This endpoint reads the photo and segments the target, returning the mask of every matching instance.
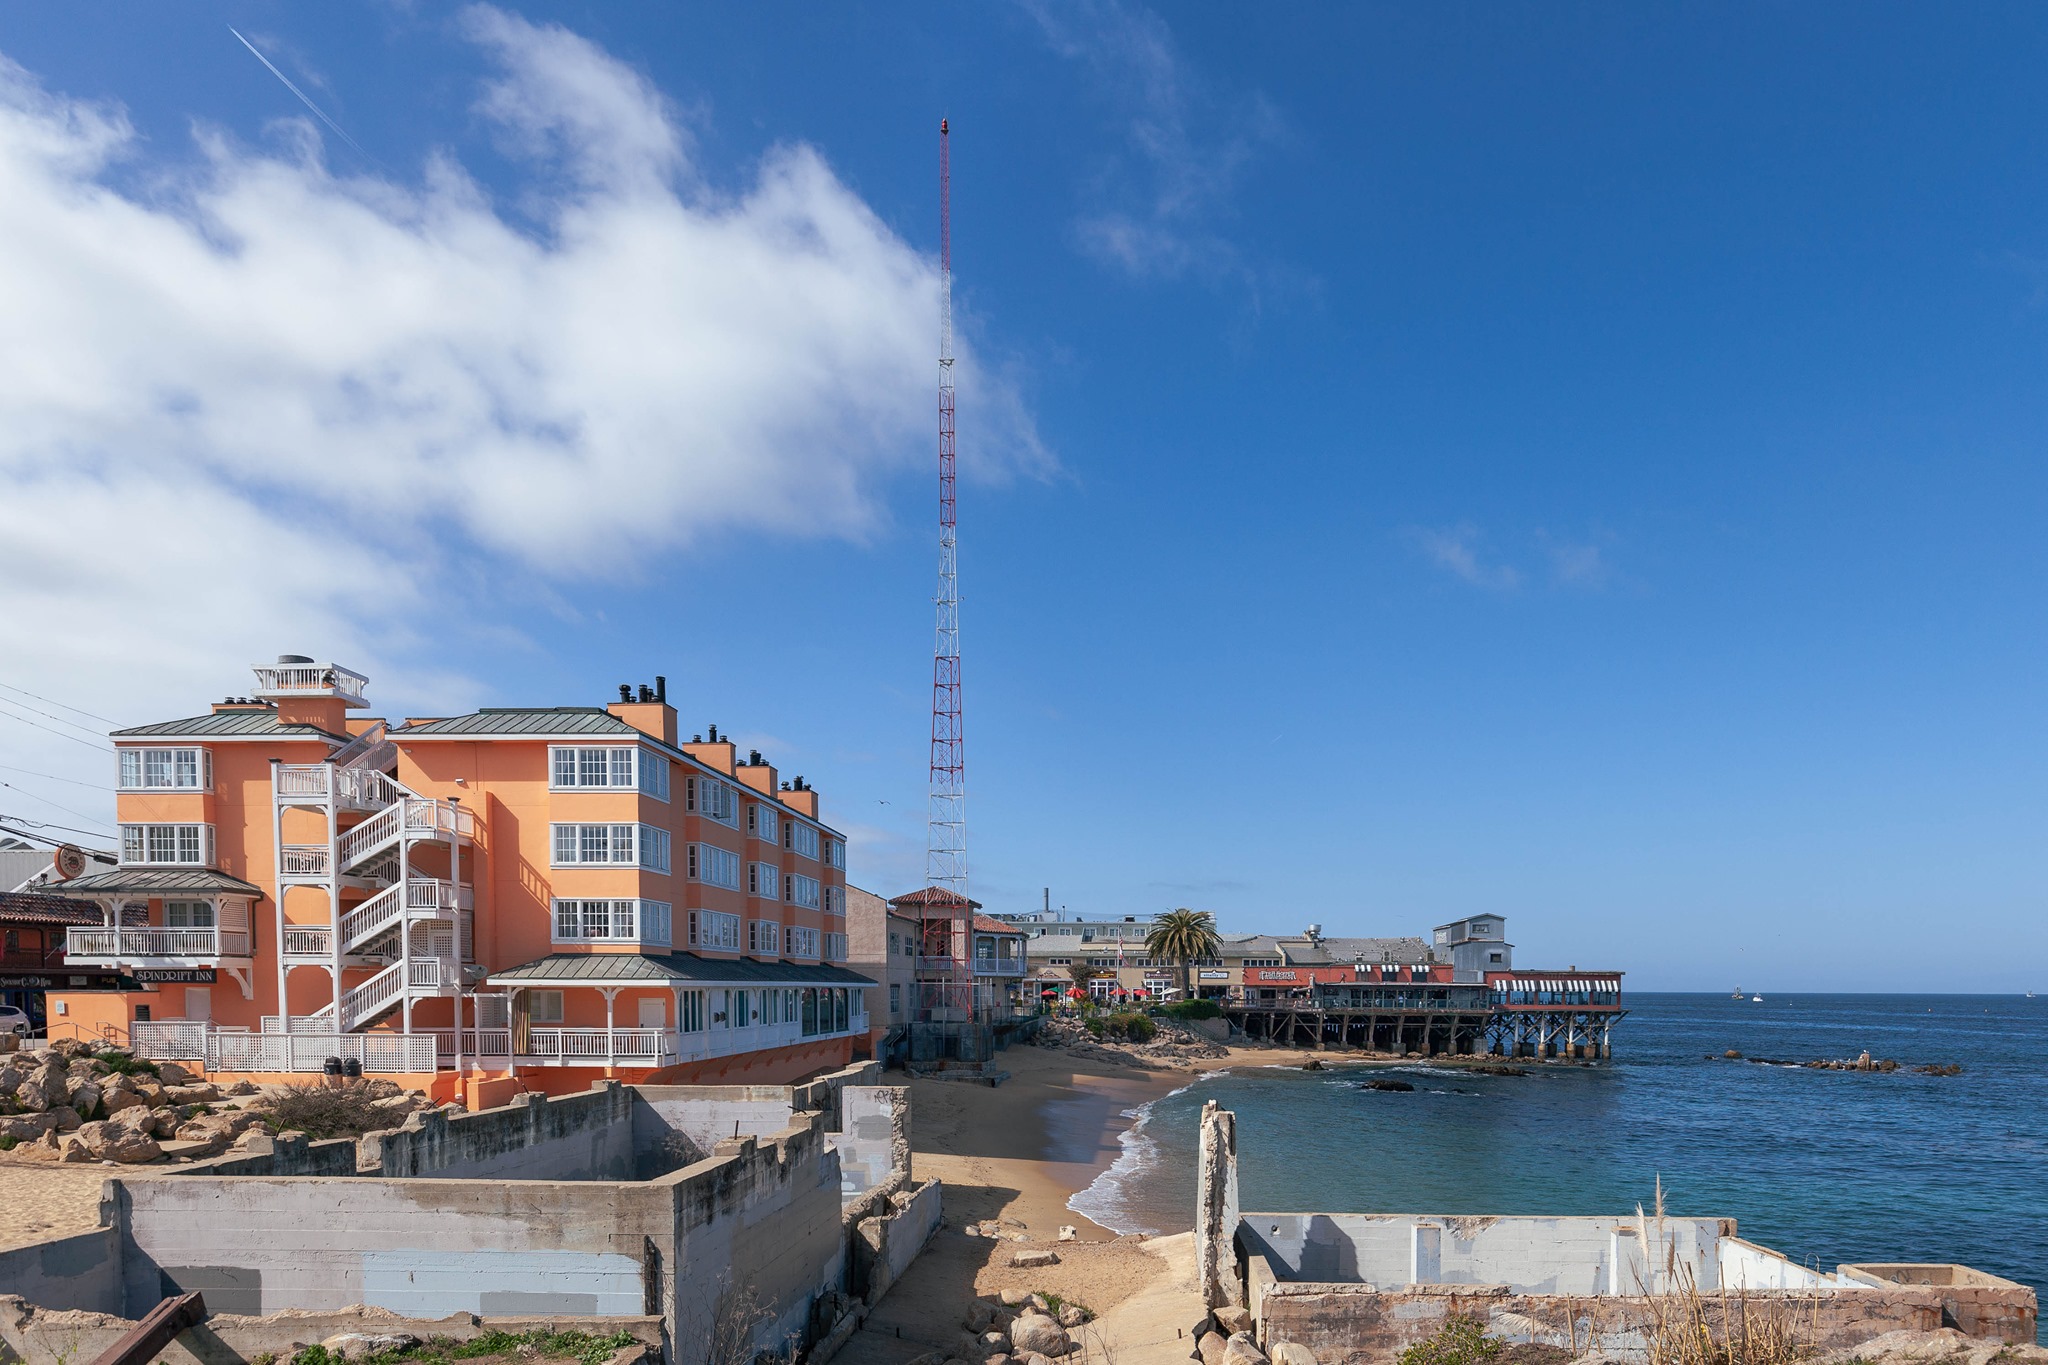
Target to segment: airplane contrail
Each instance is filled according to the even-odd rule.
[[[337,123],[322,110],[261,52],[233,27],[229,25],[229,31],[296,97],[325,124],[352,148],[367,159],[375,161],[366,150]]]

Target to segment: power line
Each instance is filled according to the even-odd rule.
[[[9,698],[10,704],[70,727],[98,737],[104,737],[107,732],[92,727],[88,727],[62,716],[33,707]]]
[[[112,745],[96,744],[91,742],[41,724],[8,710],[4,706],[0,706],[0,714],[35,728],[89,747],[112,752]]]
[[[0,787],[18,792],[40,802],[80,818],[93,819],[98,818],[88,813],[79,811],[12,783],[0,779]],[[106,830],[107,834],[112,830]]]
[[[37,829],[57,829],[94,838],[106,838],[106,832],[80,829],[50,822],[31,820],[22,817],[0,814],[0,821],[13,821],[17,824],[31,826]],[[0,822],[0,831],[54,845],[67,841],[54,840],[44,835]]]
[[[80,708],[32,692],[18,686],[0,682],[0,689],[21,693],[37,700],[88,716],[93,719],[101,721],[111,726],[119,725],[121,723]]]
[[[118,789],[100,784],[86,782],[31,770],[23,769],[13,765],[0,764],[0,769],[49,780],[53,780],[114,793]]]

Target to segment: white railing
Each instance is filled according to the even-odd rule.
[[[337,794],[345,804],[355,808],[380,810],[414,794],[373,766],[337,770]]]
[[[408,982],[411,987],[439,987],[442,983],[442,973],[440,960],[435,959],[416,959],[409,962]]]
[[[185,928],[139,927],[69,928],[66,947],[67,958],[102,957],[245,957],[249,955],[249,937],[246,931],[211,927]]]
[[[341,926],[345,951],[352,951],[370,939],[399,923],[407,910],[434,912],[453,909],[468,910],[474,902],[473,887],[458,887],[441,879],[413,878],[384,889],[343,915]]]
[[[367,680],[363,675],[331,663],[308,663],[257,667],[255,671],[259,684],[256,695],[269,697],[301,695],[337,696],[363,704]]]
[[[165,1021],[155,1022],[137,1021],[130,1025],[130,1043],[137,1055],[153,1060],[203,1060],[206,1056],[206,1039],[212,1027],[204,1021]]]
[[[287,926],[283,932],[283,952],[286,957],[308,957],[325,958],[331,955],[332,932],[327,926],[296,928]]]
[[[307,765],[279,765],[274,793],[282,797],[324,797],[329,791],[328,774],[330,770],[327,764]]]
[[[474,834],[474,814],[452,802],[407,796],[345,833],[339,843],[341,863],[344,868],[352,866],[401,837],[446,837],[457,834],[467,837]]]
[[[978,976],[1021,976],[1026,972],[1025,959],[1021,958],[985,957],[976,957],[973,962],[973,973]]]
[[[325,845],[285,845],[281,850],[280,873],[286,877],[325,877],[329,869],[329,848]]]
[[[371,1016],[398,998],[406,981],[406,964],[402,960],[383,969],[358,986],[344,991],[341,996],[341,1019],[345,1026]]]
[[[702,1059],[735,1055],[833,1038],[864,1035],[869,1029],[867,1014],[850,1015],[848,1029],[804,1034],[799,1023],[763,1024],[732,1029],[714,1028],[680,1033],[671,1029],[629,1027],[605,1028],[532,1027],[527,1030],[525,1048],[515,1053],[510,1028],[462,1029],[462,1055],[466,1064],[515,1062],[521,1065],[591,1066],[615,1062],[628,1065],[663,1066]],[[435,1037],[438,1056],[444,1066],[453,1066],[456,1052],[454,1029],[415,1030]]]
[[[356,1060],[367,1073],[424,1073],[436,1070],[435,1040],[420,1034],[307,1032],[295,1030],[289,1033],[246,1033],[214,1032],[207,1037],[207,1070],[286,1073],[320,1072],[329,1057]]]

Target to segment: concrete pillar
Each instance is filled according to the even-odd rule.
[[[1234,1240],[1239,1220],[1235,1115],[1211,1100],[1206,1103],[1200,1119],[1197,1204],[1195,1215],[1195,1248],[1198,1283],[1207,1307],[1244,1306],[1244,1287],[1237,1274]]]

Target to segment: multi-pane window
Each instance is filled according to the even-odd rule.
[[[738,828],[738,798],[734,787],[730,784],[708,776],[699,775],[688,778],[686,803],[687,809],[733,827]]]
[[[167,900],[164,904],[164,923],[166,927],[183,928],[209,928],[215,925],[215,914],[213,904],[207,901]]]
[[[781,946],[781,925],[779,921],[753,920],[748,922],[748,951],[757,954],[778,954]]]
[[[779,836],[779,823],[777,815],[773,809],[760,803],[750,803],[748,810],[748,831],[756,837],[772,843],[777,841]]]
[[[890,984],[889,989],[889,1006],[892,1016],[901,1012],[901,984]]]
[[[797,874],[791,874],[785,878],[785,891],[787,901],[803,908],[816,909],[820,907],[820,884],[817,879]]]
[[[692,844],[688,846],[687,872],[690,877],[711,885],[737,890],[741,887],[740,857],[731,851],[707,844]]]
[[[564,992],[560,990],[535,989],[524,992],[529,1008],[529,1019],[533,1024],[560,1025],[564,1020]]]
[[[122,790],[208,790],[211,786],[210,752],[199,748],[123,748],[119,754],[119,785]]]
[[[819,854],[819,835],[816,828],[792,819],[785,819],[784,824],[784,846],[805,857],[816,859]]]
[[[666,945],[670,942],[671,906],[665,902],[630,899],[556,899],[554,903],[554,940],[562,942],[630,942]]]
[[[825,961],[842,962],[847,959],[847,936],[842,933],[828,932],[823,935]]]
[[[665,801],[669,795],[668,761],[659,755],[646,752],[635,746],[553,746],[550,750],[550,787],[554,790],[635,790]]]
[[[844,888],[826,885],[822,890],[822,908],[825,913],[842,915],[845,913]]]
[[[782,899],[782,873],[776,864],[749,862],[747,890],[752,894],[778,900]]]
[[[690,942],[692,946],[714,949],[739,950],[742,918],[736,914],[693,909],[689,914]]]
[[[828,866],[844,871],[846,865],[845,858],[845,841],[828,837],[823,840],[824,860]]]
[[[818,930],[799,926],[786,926],[785,931],[785,955],[792,957],[817,958],[818,954]]]
[[[591,865],[635,865],[650,871],[665,873],[670,870],[670,837],[667,831],[651,825],[627,823],[557,823],[552,826],[552,865],[559,867]]]
[[[702,1032],[705,1028],[705,992],[700,990],[690,990],[681,992],[678,1003],[677,1025],[680,1032]]]
[[[122,862],[129,864],[159,864],[205,866],[211,864],[213,836],[212,826],[201,824],[125,824],[121,826],[122,842]]]

